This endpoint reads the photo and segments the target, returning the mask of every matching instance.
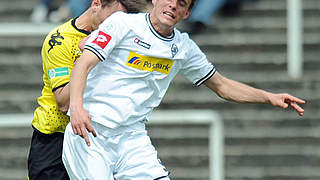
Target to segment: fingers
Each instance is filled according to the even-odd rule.
[[[292,96],[289,95],[288,100],[291,102],[295,102],[300,104],[304,104],[307,103],[303,100],[296,97]]]
[[[92,133],[95,138],[97,135],[94,129],[91,124],[92,123],[88,124],[87,128],[88,132]]]
[[[78,133],[77,128],[75,128],[72,124],[72,127],[74,134],[78,135]]]
[[[85,127],[84,126],[81,130],[82,136],[84,138],[87,145],[90,146],[90,142],[87,131]]]
[[[303,116],[304,110],[304,109],[299,106],[296,102],[292,102],[291,101],[290,106],[293,107],[300,116]]]
[[[95,131],[90,122],[87,123],[79,124],[72,126],[73,131],[75,135],[79,135],[80,137],[84,138],[85,141],[88,146],[90,146],[90,142],[88,134],[88,132],[93,134],[94,137],[98,136],[97,135],[96,131]]]
[[[293,96],[289,95],[288,95],[286,99],[286,102],[289,103],[290,106],[295,109],[296,112],[301,116],[303,116],[304,111],[305,110],[298,105],[299,104],[303,104],[307,103],[303,100]]]

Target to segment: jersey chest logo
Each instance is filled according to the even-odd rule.
[[[137,37],[134,39],[134,43],[138,44],[138,45],[147,49],[150,49],[151,47],[151,45],[141,40]]]
[[[169,59],[153,57],[145,56],[140,55],[134,52],[130,52],[129,56],[126,63],[127,66],[142,70],[151,72],[155,71],[168,75],[170,72],[172,68],[174,62],[173,61]]]
[[[57,32],[51,35],[51,38],[48,43],[49,43],[50,49],[49,48],[48,53],[52,50],[54,46],[59,45],[60,45],[63,43],[57,40],[59,39],[63,40],[64,38],[60,33],[58,29]]]

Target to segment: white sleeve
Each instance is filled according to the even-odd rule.
[[[184,61],[182,68],[179,73],[180,74],[191,82],[196,86],[199,86],[204,82],[213,76],[216,71],[216,70],[213,64],[207,60],[206,56],[194,42],[190,39],[187,39],[188,43],[186,45],[187,57]]]
[[[109,17],[100,25],[98,29],[92,32],[90,37],[87,41],[84,48],[92,52],[98,57],[100,61],[104,61],[108,56],[115,46],[117,46],[119,43],[127,33],[128,29],[124,22],[122,16],[123,18],[124,13],[120,12],[116,12]]]

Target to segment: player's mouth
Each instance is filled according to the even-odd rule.
[[[173,19],[175,19],[176,18],[174,14],[170,12],[166,11],[164,12],[163,13],[163,14],[172,18]]]

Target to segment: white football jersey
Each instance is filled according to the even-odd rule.
[[[85,45],[85,49],[94,53],[101,60],[89,73],[83,99],[83,103],[84,107],[92,117],[92,120],[110,128],[114,128],[123,125],[129,125],[141,121],[147,121],[154,107],[159,105],[167,90],[170,83],[178,73],[190,81],[195,85],[198,86],[211,77],[216,71],[214,66],[208,61],[206,57],[195,43],[190,39],[186,33],[180,33],[176,28],[170,37],[164,37],[157,33],[150,21],[150,13],[128,14],[121,12],[116,12],[104,21],[96,31],[92,32],[91,36]]]

